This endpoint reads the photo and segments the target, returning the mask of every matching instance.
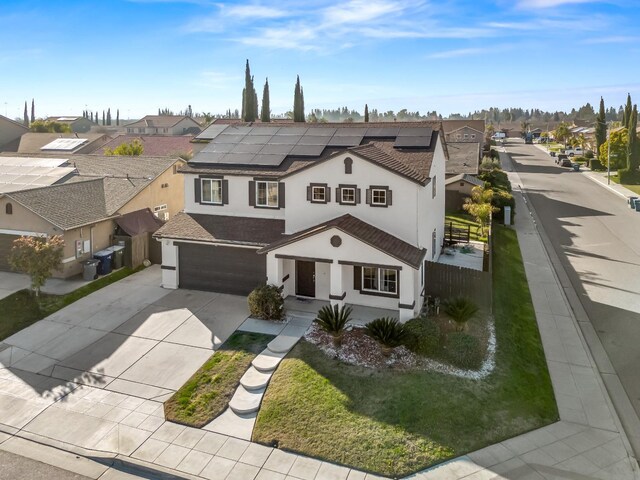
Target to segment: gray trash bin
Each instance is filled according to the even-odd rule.
[[[125,247],[123,246],[118,245],[108,248],[114,252],[113,259],[113,268],[116,269],[123,267],[124,263],[124,251]]]
[[[83,279],[87,281],[91,281],[95,279],[97,275],[97,268],[100,260],[95,259],[91,259],[82,262],[83,266]]]
[[[630,196],[628,200],[628,203],[631,209],[635,209],[635,204],[638,199],[638,197],[634,196]]]

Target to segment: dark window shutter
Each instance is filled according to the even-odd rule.
[[[228,180],[223,179],[222,182],[222,201],[223,205],[227,205],[229,202],[229,184]]]
[[[392,192],[393,191],[389,190],[387,192],[387,205],[390,206],[392,205]]]
[[[312,188],[311,186],[307,186],[307,201],[312,201]]]
[[[195,200],[196,204],[201,202],[201,182],[200,178],[195,178],[194,182]]]
[[[255,206],[256,202],[256,190],[255,181],[249,181],[249,206]]]
[[[371,205],[371,200],[372,194],[371,189],[366,189],[366,204]]]
[[[327,203],[331,202],[331,188],[329,187],[325,187],[325,203]]]
[[[354,290],[361,290],[362,271],[362,267],[358,266],[354,266],[353,268],[354,272]]]
[[[360,204],[361,202],[361,189],[357,188],[356,191],[355,196],[356,194],[356,204]]]
[[[278,204],[279,208],[285,208],[285,184],[281,181],[278,185]]]
[[[338,187],[335,190],[336,198],[336,202],[342,204],[342,200],[341,189],[342,188]]]

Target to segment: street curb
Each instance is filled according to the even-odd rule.
[[[620,411],[625,412],[625,417],[633,411],[633,418],[625,420],[630,423],[634,423],[640,425],[640,421],[635,413],[625,390],[625,396],[621,401],[624,405],[616,407],[601,371],[606,366],[597,362],[593,350],[599,352],[602,361],[601,354],[606,356],[606,365],[612,366],[597,334],[588,341],[583,331],[583,322],[579,321],[574,303],[569,300],[569,296],[574,297],[577,302],[578,309],[583,311],[589,325],[592,325],[583,309],[578,297],[565,269],[553,248],[534,207],[527,197],[526,190],[522,186],[518,172],[513,167],[513,161],[509,153],[505,151],[505,155],[507,155],[511,164],[509,172],[517,176],[519,181],[518,190],[522,198],[534,223],[535,229],[539,236],[542,243],[553,274],[562,291],[562,296],[574,322],[580,339],[583,344],[591,362],[601,389],[606,393],[605,398],[628,454],[634,461],[636,478],[640,478],[636,453],[631,443],[629,436],[620,417]],[[615,377],[620,384],[618,376],[607,372],[608,376]],[[566,278],[565,283],[561,280],[560,276]]]
[[[629,197],[606,184],[598,180],[591,175],[587,174],[587,171],[582,174],[585,176],[593,182],[594,182],[619,196],[627,201]]]

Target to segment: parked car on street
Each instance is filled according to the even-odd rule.
[[[573,168],[573,164],[569,158],[565,158],[561,160],[559,164],[562,167],[569,167]]]
[[[559,153],[556,158],[556,163],[560,165],[562,162],[566,160],[569,161],[569,157],[567,154],[563,153]]]

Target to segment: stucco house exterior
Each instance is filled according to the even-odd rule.
[[[68,165],[74,170],[56,184],[0,194],[0,270],[10,270],[7,257],[15,239],[22,235],[41,236],[62,235],[65,242],[62,269],[53,273],[55,277],[65,278],[78,274],[82,271],[81,261],[92,257],[93,253],[112,245],[118,216],[148,208],[160,218],[165,220],[183,209],[184,192],[182,176],[176,171],[183,161],[176,158],[139,158],[133,163],[130,158],[87,156],[73,156]]]
[[[20,137],[29,131],[29,128],[23,124],[10,119],[4,116],[0,115],[0,151],[16,151],[19,143]]]
[[[92,128],[97,126],[99,124],[97,122],[93,122],[87,118],[80,116],[52,116],[45,119],[46,122],[56,122],[68,125],[73,133],[85,133],[89,132]]]
[[[282,287],[284,296],[306,297],[329,301],[333,304],[355,304],[396,310],[403,321],[417,315],[422,303],[425,261],[438,259],[443,239],[445,203],[444,183],[447,152],[440,122],[410,123],[338,124],[258,124],[222,125],[212,135],[211,142],[181,169],[185,179],[185,209],[157,231],[154,236],[161,241],[163,250],[162,283],[165,288],[190,288],[246,295],[255,287],[266,282]]]
[[[463,173],[447,178],[445,181],[446,199],[446,212],[463,210],[462,209],[465,199],[471,197],[472,189],[477,186],[484,186],[484,182],[473,175]]]
[[[192,117],[177,115],[148,115],[135,122],[126,125],[126,134],[132,134],[155,135],[181,135],[190,134],[194,135],[199,133],[201,129],[200,125]]]

